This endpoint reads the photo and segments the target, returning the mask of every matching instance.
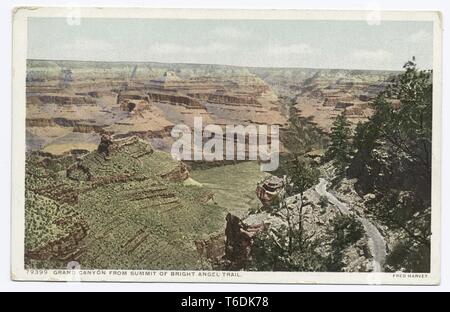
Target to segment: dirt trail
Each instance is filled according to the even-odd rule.
[[[369,240],[369,247],[373,257],[373,272],[382,272],[386,256],[386,245],[385,241],[383,237],[375,226],[367,219],[363,217],[356,217],[360,220],[363,225]],[[336,206],[340,210],[342,214],[346,215],[350,213],[350,210],[347,204],[343,203],[332,194],[326,190],[328,181],[322,178],[321,177],[319,184],[316,185],[315,189],[317,193],[321,196],[325,196],[332,205]]]

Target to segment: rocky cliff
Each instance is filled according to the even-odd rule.
[[[204,124],[247,124],[252,123],[286,125],[286,117],[278,110],[277,96],[266,83],[251,73],[235,69],[224,71],[219,67],[199,68],[193,71],[180,65],[176,71],[170,70],[170,66],[162,67],[156,64],[152,69],[138,67],[132,79],[127,78],[129,66],[124,64],[93,62],[34,61],[30,59],[27,70],[27,127],[31,135],[27,139],[31,150],[46,148],[50,151],[66,152],[69,145],[80,145],[85,137],[78,133],[98,133],[108,132],[123,136],[138,135],[143,138],[163,138],[166,146],[171,144],[170,131],[173,125],[182,123],[192,127],[194,117],[202,115]],[[70,71],[70,79],[66,80],[67,71]],[[100,136],[96,135],[97,143]]]
[[[214,268],[225,270],[245,270],[262,268],[261,262],[267,263],[266,269],[273,270],[296,270],[294,256],[287,253],[287,230],[292,222],[299,220],[299,211],[296,206],[301,202],[297,195],[286,198],[286,207],[282,209],[277,209],[279,203],[273,201],[275,192],[283,191],[282,183],[283,179],[271,176],[265,179],[258,185],[257,194],[263,206],[257,211],[253,211],[241,218],[231,214],[226,215],[226,228],[221,234],[215,234],[210,239],[197,242],[200,254],[211,261]],[[358,221],[356,215],[350,216],[343,216],[342,208],[339,203],[325,201],[321,196],[319,187],[315,186],[305,192],[303,199],[304,206],[302,212],[303,234],[306,239],[306,245],[314,246],[314,252],[320,259],[320,266],[314,270],[323,271],[367,272],[375,269],[370,247],[368,233],[364,234],[363,224]],[[350,227],[351,224],[359,224],[359,234],[355,234]],[[304,249],[305,257],[312,257],[311,251]],[[271,259],[261,259],[261,254],[270,255]],[[292,261],[285,267],[283,261]],[[302,265],[297,262],[298,268]],[[353,235],[353,240],[348,239]]]
[[[391,80],[398,72],[382,71],[329,69],[285,69],[253,68],[252,72],[259,76],[278,93],[292,102],[294,113],[313,123],[328,133],[335,117],[344,112],[352,124],[356,125],[359,121],[365,121],[372,112],[369,103],[389,84]]]
[[[185,183],[190,174],[183,163],[173,160],[169,154],[154,149],[145,141],[137,137],[118,139],[104,135],[96,150],[86,153],[50,157],[44,153],[31,152],[27,154],[26,193],[26,247],[25,256],[27,267],[64,268],[69,261],[77,260],[82,268],[159,269],[201,268],[194,242],[204,236],[216,233],[223,225],[225,212],[211,202],[211,193],[198,185]]]

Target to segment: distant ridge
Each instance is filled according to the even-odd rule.
[[[136,64],[145,64],[155,66],[185,66],[189,67],[193,66],[208,67],[206,66],[219,67],[229,68],[252,69],[275,69],[298,70],[322,70],[337,71],[358,72],[362,72],[369,73],[367,72],[380,73],[380,72],[387,73],[394,73],[392,74],[403,72],[400,70],[386,70],[362,69],[340,68],[324,68],[302,67],[276,67],[270,66],[266,67],[260,66],[243,66],[223,64],[216,64],[194,63],[171,63],[151,61],[117,61],[79,60],[62,60],[40,59],[27,59],[27,61],[32,62],[53,62],[57,63],[61,62],[80,63],[90,63],[113,64],[122,64],[132,66]]]

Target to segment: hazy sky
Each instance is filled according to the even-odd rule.
[[[432,22],[383,22],[379,25],[370,25],[362,21],[237,20],[194,20],[116,19],[84,18],[79,25],[71,25],[63,18],[30,18],[28,33],[28,58],[41,59],[113,61],[145,61],[220,64],[248,66],[329,68],[372,69],[385,69],[400,70],[403,64],[414,55],[420,68],[432,68]]]

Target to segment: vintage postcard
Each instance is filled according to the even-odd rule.
[[[440,12],[150,9],[140,8],[50,8],[22,7],[13,12],[13,71],[12,280],[270,283],[388,284],[438,284],[440,279],[441,29]]]

